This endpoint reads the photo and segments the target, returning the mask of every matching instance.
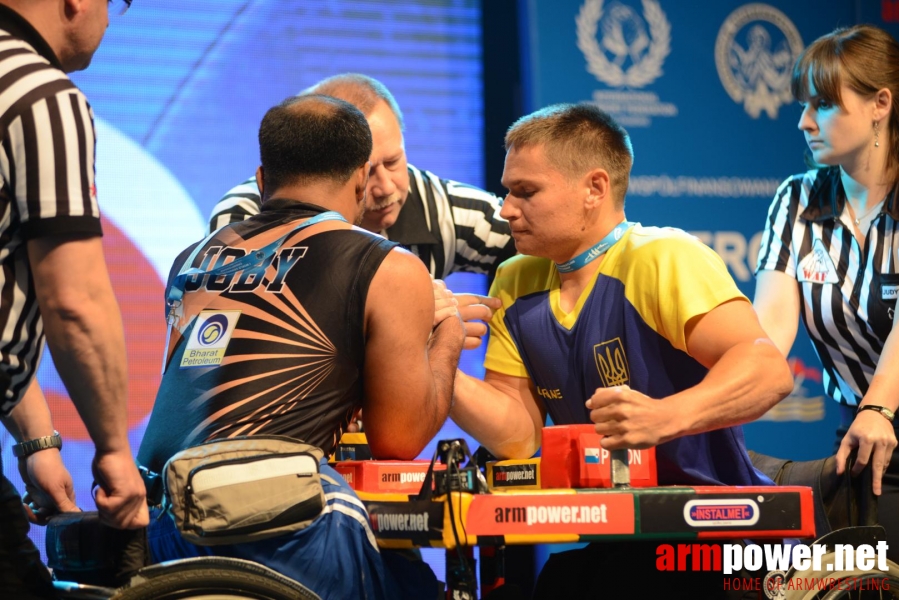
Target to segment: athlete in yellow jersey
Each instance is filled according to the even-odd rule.
[[[752,467],[739,424],[758,418],[792,390],[792,380],[786,360],[763,332],[748,300],[737,289],[721,260],[698,240],[678,230],[640,227],[625,220],[624,203],[633,156],[628,134],[605,113],[591,105],[555,105],[522,118],[507,133],[503,183],[509,190],[501,214],[508,221],[521,256],[508,260],[499,270],[490,294],[502,299],[502,308],[492,318],[484,381],[457,373],[452,418],[498,457],[527,458],[538,449],[547,412],[556,424],[594,423],[606,449],[657,447],[660,484],[771,484],[770,480]],[[595,597],[609,581],[634,568],[649,569],[654,565],[654,547],[616,544],[612,553],[599,544],[553,563],[552,576],[541,575],[536,597]],[[721,590],[720,574],[717,582],[665,581],[667,585],[708,585],[707,591]]]

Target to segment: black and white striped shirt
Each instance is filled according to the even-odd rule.
[[[514,242],[507,222],[499,216],[501,201],[496,196],[476,187],[441,178],[408,164],[410,183],[409,195],[394,225],[383,232],[387,238],[400,244],[421,258],[434,278],[441,279],[456,271],[485,273],[492,277],[499,264],[515,254]],[[214,207],[208,228],[208,234],[230,223],[244,220],[260,212],[261,199],[254,176],[229,191]]]
[[[843,405],[858,405],[867,391],[891,328],[899,286],[899,224],[899,202],[896,197],[888,198],[870,225],[864,249],[855,239],[838,166],[811,171],[791,177],[780,186],[771,206],[759,253],[757,271],[776,270],[796,278],[799,283],[802,317],[823,367],[825,392]]]
[[[19,400],[33,377],[43,349],[44,339],[42,323],[29,265],[26,242],[30,239],[66,233],[101,235],[101,230],[94,178],[94,132],[92,111],[85,97],[68,78],[51,48],[30,24],[9,8],[0,5],[0,172],[2,179],[0,194],[0,395],[0,415],[7,415]]]

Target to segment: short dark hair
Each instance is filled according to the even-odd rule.
[[[269,110],[263,118],[259,132],[260,157],[264,175],[265,199],[284,186],[300,184],[322,179],[332,180],[339,184],[346,183],[354,172],[368,161],[372,150],[371,132],[365,117],[355,106],[342,100],[322,95],[293,96]]]
[[[633,162],[633,151],[628,133],[607,113],[591,103],[552,105],[520,118],[509,129],[505,138],[506,150],[538,145],[544,146],[546,156],[556,169],[570,178],[576,178],[595,168],[604,168],[609,174],[619,208],[623,205],[628,186],[630,172]]]

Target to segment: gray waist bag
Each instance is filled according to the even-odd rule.
[[[228,439],[213,440],[181,451],[168,460],[164,468],[165,500],[183,537],[191,543],[206,546],[247,542],[278,536],[305,528],[323,511],[325,499],[320,479],[319,466],[323,450],[284,436],[247,436]]]

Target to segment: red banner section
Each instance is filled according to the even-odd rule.
[[[473,498],[466,519],[466,530],[469,535],[483,536],[577,534],[582,535],[614,535],[635,533],[635,519],[634,500],[632,494],[602,493],[598,494],[494,495],[480,495]]]
[[[404,493],[419,494],[426,476],[431,461],[425,460],[417,461],[343,461],[332,464],[335,470],[340,473],[354,490],[376,493]],[[434,467],[438,471],[446,468],[439,464]]]

